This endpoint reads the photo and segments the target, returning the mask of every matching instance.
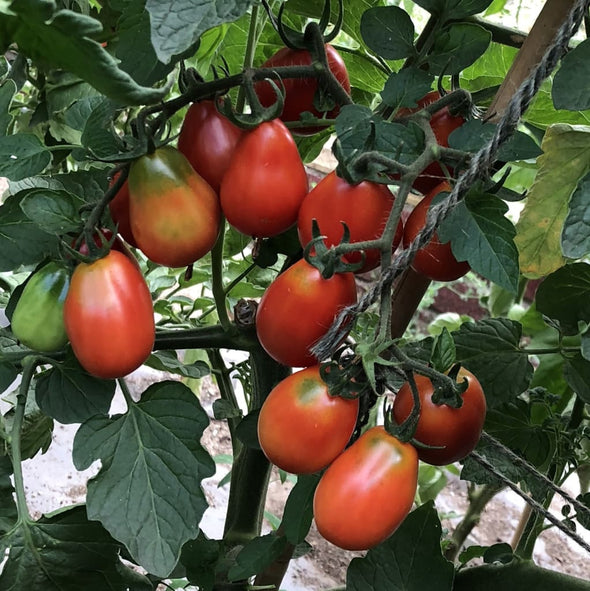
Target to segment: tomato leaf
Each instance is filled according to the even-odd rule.
[[[430,360],[434,368],[438,371],[444,372],[450,369],[456,360],[456,349],[454,340],[447,328],[443,327],[442,331],[435,339]]]
[[[590,87],[587,83],[590,79],[590,39],[586,39],[563,56],[560,67],[553,80],[552,93],[553,102],[556,109],[565,109],[573,111],[582,111],[590,108]]]
[[[229,581],[235,581],[245,579],[262,571],[276,560],[285,549],[287,542],[286,537],[278,536],[275,532],[254,538],[246,543],[235,558],[235,562],[229,570],[228,575]]]
[[[51,160],[51,154],[34,134],[27,133],[22,133],[13,135],[0,137],[0,175],[11,180],[20,180],[33,175],[40,173],[47,167]]]
[[[314,474],[312,475],[301,475],[297,477],[297,482],[291,491],[285,505],[282,521],[282,528],[287,539],[294,546],[304,541],[309,531],[313,517],[313,498],[316,487],[320,479],[320,474]]]
[[[148,591],[153,588],[148,579],[122,565],[119,559],[120,545],[112,539],[98,522],[88,520],[85,507],[77,506],[59,512],[50,517],[43,517],[37,522],[21,521],[16,528],[3,538],[0,547],[3,554],[5,548],[11,547],[0,577],[0,588],[5,589],[42,589],[46,591],[77,591],[82,588],[92,591],[101,591],[105,589],[116,591]]]
[[[568,384],[572,389],[585,403],[590,404],[590,361],[583,358],[581,354],[577,354],[572,357],[566,357],[564,364],[564,376]]]
[[[192,0],[170,0],[164,3],[159,0],[147,0],[145,6],[150,15],[151,31],[151,40],[159,60],[165,64],[169,63],[172,57],[185,51],[196,42],[205,31],[219,24],[236,20],[244,14],[252,4],[252,0],[201,0],[196,3]]]
[[[13,471],[10,456],[4,455],[0,457],[0,536],[3,536],[13,528],[18,516],[16,505],[14,498],[14,491],[10,477]]]
[[[112,417],[94,416],[82,424],[75,436],[73,458],[77,469],[83,469],[99,458],[103,465],[97,476],[89,481],[87,497],[89,518],[101,521],[114,537],[124,543],[135,560],[150,572],[163,577],[167,576],[177,563],[182,545],[197,536],[199,522],[208,505],[199,482],[214,473],[215,465],[208,453],[200,446],[199,439],[209,420],[193,391],[178,382],[164,381],[151,386],[143,393],[141,401],[130,406],[126,414]],[[173,503],[170,498],[170,490],[175,490]]]
[[[209,539],[201,530],[197,539],[189,541],[183,546],[181,554],[180,561],[186,568],[187,577],[190,583],[197,586],[202,591],[213,591],[216,574],[215,570],[221,549],[221,545],[219,541]]]
[[[367,47],[375,53],[385,59],[390,60],[404,59],[416,55],[414,44],[414,24],[406,11],[396,6],[387,6],[381,7],[377,6],[364,12],[360,22],[360,33]]]
[[[567,265],[548,276],[539,286],[536,293],[536,307],[539,312],[559,322],[563,330],[568,334],[577,334],[579,330],[579,322],[590,322],[590,264],[580,262]]]
[[[522,273],[532,278],[545,276],[562,266],[565,261],[561,251],[561,235],[567,213],[569,200],[578,183],[590,170],[590,128],[560,124],[552,126],[546,132],[541,147],[544,153],[537,161],[539,169],[519,219],[515,241],[520,255],[520,265]]]
[[[527,389],[532,378],[533,368],[526,353],[519,346],[522,333],[521,324],[507,319],[500,318],[496,319],[485,319],[476,323],[464,323],[458,331],[453,333],[457,354],[457,360],[476,375],[485,393],[488,407],[494,407],[502,402],[511,400]]]
[[[448,75],[457,74],[475,62],[485,52],[491,41],[491,34],[479,25],[472,23],[454,23],[445,28],[435,39],[432,50],[428,55],[426,60],[429,73],[435,75]]]
[[[365,591],[369,588],[373,591],[421,591],[425,589],[437,589],[437,591],[451,591],[454,573],[453,565],[442,556],[440,545],[442,530],[439,518],[431,500],[410,513],[402,523],[396,532],[386,541],[374,548],[369,550],[364,558],[354,558],[348,567],[346,585],[347,591]]]
[[[92,376],[83,369],[71,353],[63,363],[54,365],[48,370],[37,376],[35,389],[37,403],[43,412],[63,424],[80,423],[95,415],[104,415],[108,413],[115,392],[116,382],[112,380],[103,380]]]
[[[459,19],[484,11],[492,2],[492,0],[415,0],[415,3],[434,15],[447,19]]]
[[[574,259],[580,258],[589,253],[590,253],[590,224],[586,214],[590,206],[590,174],[587,174],[580,182],[570,199],[568,212],[564,224],[561,236],[561,245],[564,256]]]
[[[468,260],[471,269],[504,288],[512,293],[516,293],[519,278],[518,255],[513,239],[515,232],[513,224],[505,217],[508,207],[502,200],[492,194],[480,194],[470,193],[453,209],[437,230],[441,243],[451,241],[452,252],[458,261]]]
[[[116,155],[124,151],[124,147],[123,143],[115,131],[113,124],[113,120],[116,111],[115,106],[110,100],[106,99],[94,106],[86,121],[81,138],[82,143],[92,154],[94,161],[98,158],[107,158],[111,156]]]
[[[11,195],[0,207],[0,271],[7,271],[15,269],[21,265],[37,263],[47,256],[57,251],[58,241],[56,237],[45,232],[38,228],[36,224],[29,220],[20,207],[20,197]]]
[[[9,111],[9,108],[12,101],[13,97],[17,90],[16,85],[13,80],[6,80],[0,87],[0,136],[5,136],[12,120],[12,116]]]
[[[79,211],[84,201],[76,196],[64,191],[53,191],[41,189],[26,192],[20,202],[20,206],[26,216],[42,230],[51,234],[61,235],[72,231],[80,227],[80,218]]]
[[[414,66],[410,66],[397,72],[393,72],[389,77],[386,82],[381,95],[383,102],[389,106],[395,108],[403,107],[414,108],[418,107],[418,100],[427,94],[431,89],[433,78],[430,74]]]
[[[166,351],[153,352],[144,364],[156,370],[168,372],[190,378],[199,379],[210,373],[209,365],[202,361],[196,361],[190,364],[185,364],[179,360],[175,351]]]
[[[4,392],[13,382],[19,373],[15,366],[10,363],[0,361],[0,393]]]

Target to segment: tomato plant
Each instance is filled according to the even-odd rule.
[[[55,351],[64,347],[68,340],[64,324],[63,309],[70,282],[70,272],[66,267],[54,262],[49,262],[33,274],[25,284],[12,315],[11,325],[14,335],[24,344],[37,351]]]
[[[318,223],[320,234],[326,237],[324,241],[327,246],[339,244],[343,234],[344,224],[350,229],[350,243],[379,239],[382,234],[395,198],[385,186],[367,180],[353,186],[332,171],[316,185],[305,198],[299,211],[297,224],[298,233],[302,246],[306,246],[312,239],[312,222],[314,218]],[[374,248],[359,252],[346,253],[343,258],[350,263],[360,262],[364,253],[364,264],[357,272],[362,273],[378,267],[381,257],[379,249]],[[403,234],[403,225],[400,220],[395,235],[391,250],[395,250],[400,242]]]
[[[460,368],[456,381],[468,380],[468,387],[462,395],[463,404],[457,408],[444,404],[437,404],[432,401],[434,387],[430,379],[424,376],[416,375],[415,380],[420,402],[420,413],[414,437],[418,442],[432,447],[417,447],[418,455],[421,460],[433,465],[446,465],[465,458],[477,446],[483,427],[486,414],[486,405],[485,396],[480,384],[475,376],[464,368]],[[406,382],[396,395],[393,407],[393,413],[396,421],[401,424],[410,414],[414,406],[414,402],[410,385]]]
[[[317,360],[310,351],[311,347],[325,334],[339,310],[356,302],[356,285],[353,273],[336,274],[325,280],[319,270],[306,261],[302,259],[276,278],[263,295],[256,314],[256,331],[261,344],[271,357],[280,363],[293,367],[304,367],[317,364]]]
[[[412,263],[412,267],[419,273],[433,280],[442,281],[453,281],[465,275],[470,269],[469,264],[465,261],[457,261],[452,251],[451,243],[440,243],[436,231],[429,243],[418,251]],[[425,225],[429,207],[435,197],[440,193],[450,191],[450,185],[445,181],[437,186],[416,205],[407,219],[404,227],[403,244],[406,249]]]
[[[115,378],[124,376],[135,370],[146,360],[152,349],[154,341],[154,321],[151,297],[141,273],[125,255],[113,250],[106,256],[92,263],[81,263],[75,268],[64,304],[64,319],[66,331],[75,355],[82,366],[91,374],[103,378]]]
[[[302,113],[306,112],[316,117],[320,117],[324,115],[329,119],[336,117],[340,109],[337,105],[324,114],[317,109],[315,100],[318,90],[317,80],[312,78],[283,79],[284,95],[284,104],[281,119],[286,122],[298,122]],[[310,65],[312,61],[310,52],[305,49],[294,49],[286,47],[280,49],[261,66],[270,69],[285,66]],[[343,88],[350,94],[351,90],[349,78],[345,63],[336,49],[331,44],[325,44],[325,50],[329,68]],[[268,82],[262,81],[255,85],[257,96],[263,106],[270,107],[276,100],[276,95],[274,90]],[[293,133],[304,135],[310,135],[322,130],[324,126],[306,126],[293,128]]]
[[[280,120],[276,119],[262,124],[247,133],[237,147],[222,181],[220,193],[221,205],[224,214],[231,225],[244,234],[256,237],[270,237],[282,233],[296,222],[300,205],[308,191],[308,179],[296,145],[288,130]]]
[[[366,432],[333,462],[322,477],[315,492],[313,503],[314,518],[319,532],[324,538],[343,549],[352,550],[366,550],[382,542],[396,530],[411,509],[417,488],[418,458],[415,450],[409,443],[403,443],[385,431],[384,427],[373,427]]]
[[[178,148],[186,157],[197,173],[201,175],[218,194],[222,179],[228,167],[234,151],[244,132],[232,123],[218,111],[213,100],[203,100],[190,106],[183,120],[178,141]]]
[[[139,247],[150,260],[167,266],[178,267],[189,265],[205,255],[212,249],[219,233],[221,215],[218,197],[208,183],[194,171],[187,159],[176,148],[164,146],[142,157],[133,163],[129,174],[130,216],[133,234]]]
[[[274,388],[266,399],[261,409],[258,420],[258,438],[263,451],[270,461],[283,470],[297,474],[313,473],[326,467],[343,451],[353,432],[357,419],[359,403],[358,398],[346,398],[330,395],[327,386],[320,376],[319,366],[312,366],[299,371],[284,379]]]

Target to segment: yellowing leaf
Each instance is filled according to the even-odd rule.
[[[590,126],[558,124],[548,128],[542,144],[543,154],[537,160],[539,170],[518,223],[515,242],[519,251],[520,270],[523,274],[532,278],[546,276],[566,263],[561,251],[560,238],[567,212],[569,200],[578,183],[590,170]]]

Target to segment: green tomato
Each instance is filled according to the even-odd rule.
[[[64,325],[63,308],[70,281],[70,271],[58,263],[50,262],[33,274],[25,286],[13,312],[11,324],[12,331],[19,341],[34,350],[47,352],[56,351],[64,347],[68,340]]]

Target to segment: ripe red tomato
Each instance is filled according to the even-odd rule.
[[[359,400],[330,395],[326,384],[320,376],[320,367],[316,365],[297,372],[282,380],[271,392],[263,404],[258,418],[258,438],[263,451],[269,460],[278,467],[288,472],[299,474],[313,473],[329,465],[344,449],[354,430],[358,413]]]
[[[209,183],[216,193],[219,193],[221,182],[224,174],[227,169],[236,146],[243,134],[243,130],[232,123],[217,110],[214,101],[210,100],[194,103],[189,107],[183,122],[178,140],[178,148],[186,157],[195,170]]]
[[[343,233],[342,221],[348,226],[350,233],[350,242],[374,240],[381,236],[394,202],[394,197],[386,186],[368,181],[364,181],[353,186],[333,172],[324,177],[308,194],[300,207],[298,218],[298,233],[301,244],[305,247],[312,240],[312,220],[317,219],[321,235],[326,236],[325,242],[328,247],[340,243]],[[378,249],[365,250],[365,263],[357,272],[362,273],[378,267],[380,260],[380,253]],[[401,220],[397,228],[392,248],[394,251],[400,242],[403,234],[403,225]],[[352,252],[343,256],[347,262],[354,263],[361,261],[361,252]]]
[[[327,332],[339,310],[356,302],[356,285],[353,273],[334,274],[330,279],[324,279],[317,269],[302,259],[276,278],[263,295],[258,308],[256,318],[257,335],[263,347],[269,355],[282,364],[293,367],[304,367],[315,365],[318,361],[310,352],[310,348]]]
[[[451,133],[465,123],[465,118],[461,116],[454,116],[450,114],[448,106],[433,114],[430,120],[430,124],[439,145],[444,147],[448,147],[448,139]],[[436,161],[427,166],[414,183],[413,187],[425,195],[447,178],[442,168]],[[418,107],[414,109],[399,109],[398,115],[406,115],[421,109],[438,100],[441,96],[438,91],[432,91],[423,97],[418,103]],[[453,175],[453,168],[448,168],[450,174]]]
[[[153,308],[149,290],[141,273],[126,256],[112,249],[107,256],[89,264],[81,263],[75,268],[64,306],[64,324],[74,353],[81,365],[92,375],[102,378],[116,378],[124,376],[141,366],[152,350],[155,334]]]
[[[132,164],[129,175],[130,215],[132,230],[138,246],[149,259],[159,264],[171,267],[181,267],[193,263],[211,250],[218,236],[221,220],[221,212],[217,195],[207,182],[194,170],[186,158],[177,149],[170,146],[163,146],[141,157]]]
[[[300,205],[308,191],[308,179],[296,145],[290,133],[278,118],[261,124],[246,134],[236,148],[232,159],[222,181],[220,195],[222,210],[229,223],[241,232],[249,236],[259,237],[269,237],[282,233],[296,222]]]
[[[389,537],[400,525],[411,509],[417,488],[418,460],[416,451],[411,444],[402,442],[386,432],[383,427],[377,426],[368,430],[352,445],[334,460],[322,477],[315,492],[313,504],[314,517],[319,532],[327,540],[345,550],[364,550],[374,547]]]
[[[414,436],[417,441],[432,446],[443,447],[439,449],[418,448],[418,456],[422,461],[435,465],[446,465],[464,458],[474,449],[478,442],[483,428],[486,412],[486,399],[480,384],[476,377],[464,368],[460,368],[457,383],[467,379],[468,383],[467,389],[463,394],[463,405],[459,408],[454,408],[444,404],[438,405],[432,402],[434,388],[430,378],[415,374],[415,379],[420,401],[420,415]],[[406,382],[401,388],[395,398],[393,406],[393,415],[398,423],[403,422],[410,414],[414,406],[410,385]]]
[[[118,232],[129,245],[137,248],[137,244],[133,235],[130,222],[130,213],[129,190],[128,180],[126,180],[113,199],[109,203],[109,209],[112,219],[118,226]],[[117,173],[111,181],[111,187],[117,179],[119,173]]]
[[[317,79],[313,78],[283,79],[284,93],[284,104],[281,119],[286,122],[299,121],[302,112],[309,112],[316,117],[322,117],[324,115],[314,107],[314,98],[318,86]],[[308,50],[296,50],[285,47],[278,51],[261,66],[265,68],[272,68],[284,66],[310,65],[312,61],[311,56]],[[351,90],[347,69],[339,53],[331,45],[326,44],[325,48],[329,69],[349,95]],[[269,108],[276,100],[276,95],[271,85],[264,80],[254,85],[257,95],[262,105]],[[310,126],[301,128],[294,128],[293,133],[301,135],[311,135],[325,128],[320,126]],[[337,106],[326,114],[326,118],[335,118],[341,107]]]
[[[442,281],[452,281],[465,275],[470,269],[469,264],[465,261],[458,262],[452,252],[451,243],[440,243],[436,231],[429,243],[417,252],[412,264],[415,271],[433,280]],[[404,227],[403,246],[407,248],[424,226],[430,204],[436,195],[442,192],[452,191],[449,183],[445,181],[436,187],[417,204],[407,219]]]

